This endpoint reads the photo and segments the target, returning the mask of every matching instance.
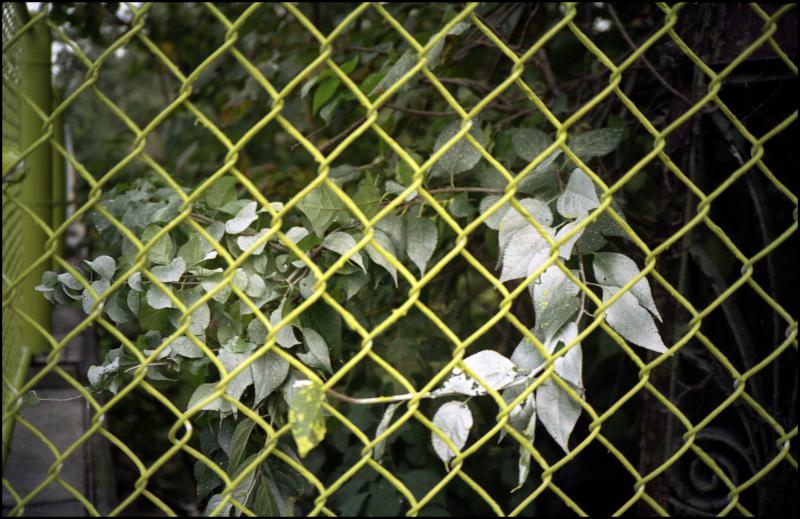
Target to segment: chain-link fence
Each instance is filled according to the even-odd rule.
[[[596,34],[587,33],[573,3],[522,17],[513,39],[502,34],[513,10],[487,13],[479,3],[450,8],[427,40],[407,28],[415,16],[403,6],[375,3],[339,10],[328,28],[318,6],[195,6],[223,39],[209,55],[187,57],[168,39],[153,39],[154,4],[127,4],[114,32],[88,27],[85,40],[65,28],[64,15],[46,4],[23,24],[17,7],[3,6],[3,276],[4,450],[11,424],[30,430],[55,457],[44,481],[21,493],[4,476],[4,488],[14,496],[12,515],[23,511],[51,482],[62,486],[91,513],[121,514],[142,500],[170,515],[177,512],[153,481],[178,456],[192,460],[199,487],[212,480],[203,498],[207,513],[275,514],[287,511],[274,472],[290,472],[308,488],[288,500],[306,515],[357,513],[371,492],[347,488],[368,471],[388,497],[371,510],[414,515],[443,509],[438,497],[453,486],[497,515],[517,515],[548,498],[578,514],[594,513],[565,478],[571,462],[598,449],[630,482],[622,499],[606,512],[646,511],[663,515],[674,509],[662,478],[707,476],[724,490],[713,513],[754,513],[744,494],[781,469],[796,475],[796,413],[775,414],[796,391],[797,320],[755,271],[796,233],[797,197],[770,167],[770,142],[796,124],[797,110],[790,110],[755,135],[720,93],[733,74],[764,50],[793,81],[798,68],[775,34],[797,7],[746,7],[760,29],[729,58],[709,66],[678,29],[687,6],[658,4],[650,14],[651,31],[637,43],[622,29],[632,48],[614,61],[595,41],[606,23],[620,23],[618,17],[595,19]],[[93,417],[84,434],[62,451],[19,413],[25,399],[43,378],[55,372],[89,405]],[[713,214],[737,180],[758,175],[793,218],[754,250],[732,239],[731,224]],[[99,437],[132,467],[131,486],[111,510],[101,510],[59,475],[77,448]],[[655,118],[626,84],[652,50],[665,43],[686,66],[697,96]],[[51,34],[83,74],[54,108],[19,76],[20,46],[36,31]],[[108,168],[97,170],[91,154],[68,151],[54,130],[55,120],[87,97],[96,105],[98,126],[116,123],[129,138]],[[678,282],[660,268],[691,233],[702,232],[742,270],[718,284],[708,255],[696,261],[718,291],[702,305],[688,297],[687,276]],[[497,309],[484,313],[465,335],[426,296],[456,260],[492,293]],[[686,198],[686,217],[655,239],[639,230],[640,219],[617,204],[623,193],[658,200],[664,193],[633,191],[655,163]],[[680,134],[698,118],[713,111],[739,164],[706,189],[676,156],[693,147],[698,133]],[[267,10],[316,48],[314,60],[296,66],[282,87],[276,81],[280,62],[254,63],[253,21]],[[636,123],[647,149],[612,177],[591,163],[620,132],[606,132],[587,149],[585,123],[614,102]],[[759,425],[764,455],[757,466],[739,472],[709,452],[704,437],[734,406]],[[139,394],[167,414],[169,447],[148,461],[113,428],[113,411]],[[412,377],[398,354],[378,346],[412,313],[448,346],[448,356],[423,378]],[[473,53],[490,46],[509,65],[503,79],[476,89],[467,109],[460,90],[473,88],[479,80],[441,77],[436,67],[460,51],[450,41],[467,34]],[[723,340],[738,344],[740,334],[725,302],[744,291],[774,317],[781,339],[735,361]],[[682,355],[692,364],[701,350],[705,360],[694,367],[725,379],[731,390],[699,415],[681,406],[674,369],[665,385],[662,373]],[[283,202],[277,202],[283,171],[249,165],[248,148],[266,128],[281,135],[280,146],[316,167]],[[602,87],[573,99],[569,108],[542,51],[567,34]],[[445,462],[437,478],[422,489],[383,457],[399,434],[412,425],[426,431],[416,439]],[[592,399],[612,389],[592,385],[566,367],[602,351],[588,346],[599,335],[635,375],[628,388],[603,403]],[[40,202],[53,196],[49,179],[31,195],[17,193],[31,175],[50,174],[53,157],[66,160],[87,192],[64,222]],[[533,113],[555,138],[543,142],[529,130],[513,133],[513,146],[526,165],[512,169],[502,150],[480,118],[490,109],[506,110],[505,119]],[[75,377],[57,366],[70,340],[91,326],[119,345],[103,364]],[[146,55],[122,96],[164,96],[164,106],[150,113],[128,113],[126,102],[103,88],[101,77],[135,45]],[[56,250],[71,227],[84,220],[95,224],[97,240],[119,241],[123,252],[96,257],[85,273]],[[643,405],[642,431],[671,435],[661,459],[620,447],[614,422],[633,401]],[[372,172],[380,157],[365,167],[344,169],[335,162],[366,140],[375,154],[393,155],[397,182],[376,193],[367,182],[354,192],[344,186]],[[510,500],[487,488],[493,477],[471,462],[505,436],[516,444],[505,463],[519,469],[519,489]],[[246,91],[267,97],[267,103],[227,103],[210,117],[208,97],[199,100],[221,62],[234,63]],[[195,161],[200,174],[186,177],[196,148],[174,149],[157,133],[176,120],[192,122],[180,131],[203,131],[225,155],[220,164]],[[450,118],[427,157],[384,115],[388,109],[409,114],[408,126],[427,116]],[[377,300],[386,288],[398,301],[374,318],[351,306],[349,297],[366,265],[380,267],[383,278],[372,285]],[[588,235],[623,240],[643,259],[642,267],[600,266],[617,252],[594,254],[595,282],[588,281],[582,255],[591,253]],[[370,83],[357,73],[365,55],[341,63],[342,42],[355,28],[381,27],[373,46],[357,49],[384,65]],[[85,319],[60,341],[51,333],[42,295],[62,304],[70,297],[84,306]],[[501,325],[521,339],[537,362],[488,355],[478,346]],[[313,449],[336,443],[326,427],[356,440],[350,463],[328,474]],[[190,399],[171,390],[164,369],[201,364],[216,376],[188,381]],[[501,274],[475,248],[487,226],[500,234]],[[562,305],[545,291],[567,292],[570,306],[555,335],[546,333],[547,305]],[[492,185],[460,187],[456,177],[480,162],[494,173]],[[528,184],[546,176],[557,159],[570,167],[551,175],[555,190],[542,206]],[[373,435],[349,408],[390,404]],[[322,130],[298,129],[297,97],[326,119]],[[768,406],[753,382],[780,363],[796,368],[776,377]],[[418,80],[445,105],[443,110],[397,106],[418,94]],[[343,394],[340,387],[356,375],[387,379],[355,397]],[[315,139],[339,110],[359,114],[326,140]],[[26,380],[25,350],[48,352],[44,368]],[[429,399],[462,394],[450,416],[427,407]],[[707,329],[724,312],[735,339],[716,339]],[[226,443],[208,449],[204,429],[221,439],[225,424],[209,415],[233,419]],[[33,138],[19,140],[22,105],[34,113]],[[393,240],[391,224],[403,210],[405,251]],[[532,430],[538,415],[555,444],[542,446]],[[671,333],[659,333],[649,282]],[[129,173],[135,163],[148,169],[153,188]],[[339,325],[337,332],[314,318],[321,307]],[[558,229],[546,204],[555,200],[564,224]],[[527,24],[546,16],[546,28],[531,36]],[[536,313],[536,328],[523,316],[525,297]],[[652,69],[663,91],[681,88]],[[402,43],[405,54],[380,45],[392,36]],[[142,326],[138,339],[121,326],[136,319]],[[473,414],[491,416],[492,424],[473,428]],[[311,224],[300,232],[291,224],[302,214]],[[233,296],[237,316],[218,310]],[[569,441],[579,416],[586,433]],[[520,94],[521,105],[504,98],[512,88]],[[268,296],[276,278],[285,296]],[[591,234],[597,221],[616,230]],[[21,259],[24,241],[39,251]],[[486,195],[478,208],[469,204],[474,193]],[[637,449],[654,449],[645,432]],[[675,473],[691,457],[691,475]],[[295,437],[297,453],[282,442]],[[541,293],[548,276],[559,280]],[[145,73],[161,71],[151,85]],[[765,330],[754,341],[771,342]],[[164,220],[138,221],[158,213]]]

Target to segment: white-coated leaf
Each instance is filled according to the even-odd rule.
[[[227,383],[225,393],[234,399],[239,400],[244,392],[253,382],[253,374],[249,366]],[[225,370],[229,373],[250,357],[250,353],[234,353],[225,348],[219,350],[218,358],[225,368]]]
[[[594,253],[593,268],[596,280],[600,285],[621,288],[637,275],[640,271],[633,260],[619,253]],[[657,309],[648,283],[646,278],[641,278],[630,290],[640,305],[650,311],[660,322],[661,318]]]
[[[513,362],[497,352],[490,350],[483,350],[464,359],[464,364],[477,375],[483,383],[495,390],[500,390],[512,383],[518,378],[517,369]],[[433,392],[434,395],[455,394],[462,394],[472,396],[486,394],[486,389],[477,381],[458,368],[454,368],[453,373],[442,385],[440,389]]]
[[[406,233],[407,255],[419,269],[421,274],[424,275],[428,263],[433,255],[437,244],[438,234],[436,223],[430,219],[417,216],[410,212],[406,216]]]
[[[152,274],[158,279],[164,283],[178,282],[185,271],[186,263],[184,259],[180,257],[175,257],[168,265],[160,266],[154,266],[151,270]]]
[[[512,492],[520,488],[525,482],[530,472],[530,468],[531,452],[521,444],[519,448],[518,471],[518,485],[512,491]],[[533,402],[531,405],[532,409],[526,425],[523,431],[523,435],[533,444],[535,437],[535,429],[537,418],[535,404],[535,399],[532,394]]]
[[[397,287],[397,271],[393,264],[385,257],[370,243],[366,246],[366,250],[369,257],[373,262],[379,265],[389,272]],[[374,229],[373,241],[377,242],[385,251],[391,255],[396,257],[394,246],[390,237],[385,233],[378,229]]]
[[[509,209],[502,217],[497,227],[499,234],[498,238],[501,249],[505,247],[509,235],[519,229],[525,227],[534,228],[525,216],[508,203]],[[552,223],[553,219],[553,215],[545,201],[532,198],[527,198],[520,201],[520,205],[525,209],[538,224],[544,227],[549,231],[549,227]]]
[[[574,218],[583,216],[600,205],[595,189],[594,184],[590,177],[579,168],[575,168],[571,173],[564,191],[559,197],[556,204],[557,209],[560,214],[566,218]]]
[[[512,129],[512,145],[514,150],[519,157],[529,162],[531,162],[548,147],[552,144],[553,140],[543,131],[533,128]],[[536,175],[550,166],[563,151],[559,147],[541,161],[533,171],[525,179],[530,179],[532,175]]]
[[[382,218],[375,224],[375,228],[386,234],[389,238],[394,248],[397,259],[403,261],[403,253],[406,248],[406,230],[405,225],[401,216],[394,213],[390,213]]]
[[[535,412],[535,392],[532,392],[519,404],[514,407],[509,414],[509,418],[508,425],[520,432],[523,432],[527,426],[532,414]],[[523,384],[518,384],[507,388],[502,391],[502,396],[507,405],[514,400],[528,387],[528,383]],[[506,434],[505,430],[501,430],[499,435],[498,442],[502,440]]]
[[[578,295],[579,287],[557,266],[553,265],[545,270],[543,274],[529,286],[534,305],[536,320],[535,333],[537,337],[544,342],[548,342],[565,323],[574,317],[580,306],[580,299]]]
[[[267,287],[263,277],[260,275],[255,273],[247,277],[248,281],[244,291],[245,291],[245,294],[253,298],[260,298],[264,296],[267,291]]]
[[[257,405],[279,387],[286,379],[289,372],[289,363],[271,350],[255,360],[251,366],[253,377],[255,393],[255,398],[254,405]]]
[[[92,261],[84,260],[85,263],[103,279],[110,280],[113,276],[117,268],[115,260],[109,256],[105,255],[96,258]]]
[[[174,305],[168,296],[159,288],[155,285],[151,285],[147,290],[146,297],[147,304],[154,309],[159,309],[172,308]]]
[[[301,343],[294,334],[294,332],[291,324],[286,324],[276,333],[276,341],[278,345],[284,348],[290,348]],[[285,301],[276,309],[272,312],[269,319],[271,326],[275,327],[283,318],[283,308]]]
[[[142,277],[140,272],[136,272],[128,278],[127,283],[132,289],[139,292],[144,291],[144,288],[142,284]]]
[[[193,393],[187,406],[187,410],[191,409],[211,395],[214,391],[216,383],[205,383],[198,386],[194,393]],[[230,403],[220,397],[218,397],[198,409],[203,410],[209,410],[223,412],[231,411],[232,405]]]
[[[207,303],[204,303],[192,312],[190,316],[191,320],[189,326],[189,331],[196,335],[204,334],[210,323],[210,309]]]
[[[543,264],[549,256],[549,246],[543,237],[530,225],[517,230],[510,235],[502,257],[503,261],[500,281],[502,282],[527,277],[534,270]]]
[[[579,403],[574,400],[560,387],[552,379],[548,379],[536,390],[536,411],[539,419],[556,442],[565,452],[569,452],[568,441],[571,433],[576,425],[582,409]],[[581,391],[576,391],[578,395],[582,397]]]
[[[391,424],[392,419],[397,409],[400,407],[401,403],[393,403],[388,405],[376,429],[375,438],[377,438],[387,430]],[[386,445],[387,439],[376,444],[373,451],[373,457],[377,462],[382,458]]]
[[[594,157],[603,156],[615,150],[621,142],[623,132],[623,128],[599,128],[601,129],[591,130],[571,137],[568,142],[568,146],[577,156],[583,160]]]
[[[309,328],[303,328],[303,336],[309,351],[308,353],[298,353],[297,355],[306,365],[332,373],[332,370],[328,345],[322,336],[314,330]]]
[[[303,227],[297,226],[291,228],[285,233],[285,237],[291,241],[296,244],[308,235],[309,231]]]
[[[239,236],[236,243],[242,251],[246,251],[254,244],[269,232],[268,227],[259,231],[256,235],[250,236]],[[251,255],[256,256],[261,254],[269,240],[267,239],[252,251]]]
[[[327,249],[337,253],[342,256],[356,247],[356,240],[349,234],[340,231],[336,231],[327,235],[323,241],[322,246]],[[366,271],[360,252],[357,252],[350,257],[350,261],[356,263],[365,273]]]
[[[636,297],[630,292],[626,292],[606,310],[606,319],[609,325],[624,338],[634,344],[661,353],[667,350],[661,338],[653,318],[649,312],[639,304]],[[603,286],[603,303],[607,301],[620,290],[615,287],[607,287]]]
[[[130,319],[131,315],[127,307],[122,301],[121,292],[116,291],[105,301],[104,310],[116,324],[121,324],[126,322]]]
[[[235,217],[225,222],[225,230],[227,233],[232,235],[239,234],[245,230],[258,218],[256,212],[257,206],[257,202],[251,201],[241,208]]]
[[[473,424],[473,418],[469,407],[463,402],[452,401],[444,404],[438,409],[433,418],[433,422],[445,435],[454,445],[457,449],[461,450],[466,443],[468,436]],[[434,450],[441,460],[446,464],[456,455],[445,442],[436,433],[432,433],[432,442]]]
[[[203,358],[205,354],[192,340],[185,336],[181,336],[172,341],[169,347],[172,351],[174,353],[183,357],[190,358]]]
[[[454,176],[470,169],[478,163],[481,157],[480,152],[472,146],[464,136],[458,141],[435,163],[436,172],[440,171],[445,175]],[[454,121],[444,127],[438,136],[434,146],[434,152],[438,151],[456,135],[461,129],[462,121]],[[468,133],[482,146],[485,144],[481,130],[477,121],[473,121],[473,125]],[[436,177],[436,173],[432,174]]]
[[[560,257],[567,261],[571,256],[573,247],[585,231],[585,227],[578,231],[569,239],[563,244],[559,248]],[[560,240],[580,224],[580,219],[566,224],[556,233],[555,238],[556,242]]]

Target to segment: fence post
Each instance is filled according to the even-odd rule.
[[[13,344],[3,344],[3,357],[11,362],[9,367],[4,364],[4,395],[2,440],[3,444],[3,466],[5,467],[14,421],[6,418],[6,393],[11,397],[24,382],[32,353],[42,353],[49,349],[48,340],[29,322],[19,315],[23,314],[49,332],[51,324],[51,306],[34,288],[40,283],[43,272],[50,267],[50,262],[42,261],[13,289],[10,318],[17,322],[19,332]],[[49,115],[52,109],[51,88],[51,63],[50,58],[51,36],[44,16],[21,37],[21,91],[27,99],[20,99],[20,150],[26,150],[42,137],[46,130],[43,121],[29,102],[34,104],[44,115]],[[43,141],[26,157],[27,172],[19,185],[18,202],[43,222],[50,226],[52,219],[52,173],[51,148],[48,141]],[[19,272],[23,272],[42,258],[48,235],[29,213],[16,207],[20,214],[15,232],[20,234],[18,256]]]

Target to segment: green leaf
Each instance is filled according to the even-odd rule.
[[[519,157],[530,163],[554,142],[547,134],[540,130],[533,128],[520,128],[511,130],[512,134],[512,145],[514,150]],[[556,149],[536,167],[543,169],[550,165],[561,153],[561,149]]]
[[[600,128],[602,129],[591,130],[575,136],[568,141],[568,147],[582,160],[607,155],[616,149],[619,145],[621,141],[623,133],[623,128]]]
[[[377,83],[372,91],[370,91],[370,95],[375,94],[379,94],[389,89],[410,70],[415,66],[418,60],[416,53],[410,49],[405,51],[389,70],[381,80]]]
[[[414,263],[419,268],[421,275],[424,275],[427,265],[434,253],[437,243],[438,233],[436,224],[433,220],[419,216],[415,216],[411,211],[405,215],[406,233],[407,255]]]
[[[337,76],[330,77],[322,81],[316,88],[312,103],[312,115],[316,115],[319,109],[327,103],[335,93],[341,83],[341,79]]]
[[[475,166],[480,160],[482,154],[467,141],[465,136],[458,141],[436,162],[432,176],[439,176],[448,175],[452,177],[468,170]],[[438,151],[456,135],[461,129],[462,121],[454,121],[442,129],[434,145],[434,152]],[[469,133],[482,147],[485,143],[483,134],[478,123],[474,121]]]
[[[303,458],[324,439],[326,431],[325,419],[323,413],[323,405],[325,397],[321,386],[308,380],[302,380],[294,383],[295,391],[290,403],[289,412],[289,422],[293,436],[295,440],[300,457]]]
[[[277,503],[270,490],[264,476],[259,479],[255,490],[251,508],[257,517],[278,517],[283,515],[280,510]]]
[[[299,202],[297,206],[300,210],[308,219],[315,234],[321,238],[324,237],[325,232],[328,228],[342,213],[346,213],[345,208],[341,201],[330,188],[323,184],[317,187],[309,193]]]
[[[149,260],[157,264],[166,265],[171,261],[174,255],[175,249],[174,243],[170,235],[166,234],[155,243],[150,249],[148,253]],[[157,225],[149,225],[144,231],[142,237],[142,242],[146,244],[150,242],[155,235],[160,232],[163,228]]]
[[[243,418],[237,425],[232,435],[227,473],[230,474],[236,474],[242,467],[241,462],[245,455],[246,447],[254,427],[256,423],[248,418]]]
[[[223,176],[215,181],[202,195],[204,201],[211,209],[220,209],[224,206],[236,200],[236,179],[230,176]]]
[[[367,218],[372,218],[380,209],[380,203],[382,198],[382,194],[378,189],[375,183],[375,179],[369,174],[359,182],[357,190],[352,199]]]
[[[438,409],[433,418],[433,422],[445,435],[454,444],[457,449],[461,450],[466,443],[470,431],[473,425],[473,418],[470,410],[466,403],[462,402],[452,401],[444,404]],[[431,435],[434,450],[440,459],[446,464],[456,455],[444,441],[436,434],[432,432]]]
[[[385,257],[370,243],[366,247],[367,254],[373,262],[379,265],[389,272],[395,283],[396,287],[398,283],[397,278],[397,271],[393,264]],[[383,248],[391,255],[396,257],[395,249],[389,236],[378,228],[374,230],[373,240],[379,244]]]
[[[593,268],[596,280],[599,284],[604,286],[621,288],[641,272],[633,260],[621,254],[608,252],[606,253],[594,253]],[[649,311],[660,321],[661,317],[656,306],[646,277],[638,281],[630,290],[640,305]]]
[[[566,218],[573,218],[585,216],[589,211],[601,205],[597,197],[593,181],[580,168],[575,168],[572,172],[564,191],[559,197],[556,204],[558,212]]]
[[[289,363],[271,350],[265,354],[255,360],[252,365],[255,394],[254,406],[256,406],[265,398],[274,392],[286,379],[289,372]]]
[[[297,353],[298,358],[307,365],[311,367],[324,370],[332,374],[331,361],[327,343],[321,335],[314,330],[306,327],[303,331],[304,340],[309,351],[308,353]]]

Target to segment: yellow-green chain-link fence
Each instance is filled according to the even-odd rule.
[[[662,516],[668,511],[651,493],[649,485],[691,451],[729,491],[720,514],[752,514],[739,497],[781,463],[797,469],[797,461],[790,451],[798,426],[787,430],[750,394],[748,381],[788,350],[797,350],[797,321],[753,278],[754,266],[796,233],[797,197],[765,164],[765,144],[797,120],[796,110],[762,135],[753,135],[718,95],[728,76],[759,49],[770,48],[795,78],[798,68],[773,37],[780,19],[797,7],[789,4],[769,14],[755,3],[750,8],[763,22],[762,32],[720,71],[706,64],[674,30],[685,5],[658,4],[664,22],[622,62],[614,63],[576,23],[576,5],[566,3],[547,31],[519,54],[475,13],[478,4],[466,4],[424,45],[381,3],[358,5],[326,35],[293,3],[282,7],[310,33],[319,45],[319,55],[280,90],[237,47],[240,29],[262,5],[250,5],[234,20],[210,3],[204,7],[225,29],[225,42],[187,75],[143,29],[152,5],[128,5],[133,17],[125,34],[92,60],[50,17],[46,6],[24,21],[16,8],[3,7],[3,433],[5,451],[10,426],[28,428],[55,457],[45,480],[27,494],[18,493],[4,476],[4,488],[15,497],[12,514],[18,514],[52,482],[61,485],[93,515],[99,514],[94,503],[61,478],[65,460],[94,435],[101,435],[132,462],[138,472],[135,487],[110,513],[121,514],[134,500],[145,498],[169,515],[176,513],[147,485],[157,472],[180,451],[202,462],[222,480],[224,488],[212,515],[231,505],[249,516],[254,513],[232,495],[239,484],[268,458],[278,459],[302,475],[316,490],[310,515],[335,515],[330,498],[358,472],[368,465],[403,496],[407,515],[416,515],[457,477],[499,515],[517,515],[547,490],[577,514],[588,512],[554,481],[554,474],[596,441],[636,480],[628,499],[614,511],[619,515],[643,503]],[[329,420],[341,422],[363,445],[360,460],[327,485],[300,461],[277,448],[278,439],[292,434],[289,423],[279,428],[225,391],[228,384],[269,351],[277,354],[324,392],[332,390],[357,364],[370,361],[389,375],[411,395],[404,413],[373,439],[334,406],[323,402]],[[705,94],[662,129],[652,122],[621,88],[624,73],[654,45],[668,40],[700,71],[709,86]],[[599,204],[584,221],[556,240],[516,197],[519,184],[556,149],[582,168],[603,193]],[[615,96],[652,137],[652,149],[610,186],[566,145],[571,130],[595,107]],[[608,74],[608,85],[562,121],[522,78],[535,55],[562,31],[571,33]],[[377,13],[415,52],[418,60],[393,85],[371,100],[333,58],[336,39],[366,11]],[[717,109],[749,144],[752,154],[710,193],[703,192],[670,157],[666,149],[667,137],[708,106]],[[712,205],[740,176],[761,173],[794,207],[793,224],[753,256],[746,256],[711,216]],[[471,23],[514,64],[510,74],[467,111],[429,66],[428,53],[462,20]],[[613,197],[648,164],[659,160],[697,199],[696,213],[677,231],[652,248],[612,206]],[[603,213],[610,215],[645,257],[644,268],[609,299],[603,300],[562,262],[559,250]],[[765,357],[742,373],[701,329],[702,322],[735,291],[747,284],[786,324],[786,337]],[[476,117],[513,84],[556,130],[556,140],[519,172],[510,171],[471,133]],[[606,310],[644,277],[652,278],[692,317],[687,330],[662,353],[646,363],[606,321]],[[512,302],[527,290],[530,283],[555,264],[595,307],[591,323],[562,349],[551,355],[512,310]],[[422,74],[439,93],[462,123],[459,130],[424,162],[415,159],[378,121],[381,108],[414,76]],[[659,257],[699,225],[708,228],[741,263],[741,275],[705,308],[695,307],[658,269]],[[178,96],[142,128],[96,85],[105,63],[135,39],[181,84]],[[324,154],[282,114],[286,101],[322,64],[330,69],[363,108],[364,120]],[[551,246],[547,260],[512,290],[467,249],[469,236],[506,203],[510,203]],[[424,184],[429,170],[463,138],[508,182],[497,202],[466,226],[460,225]],[[557,374],[555,362],[599,328],[611,337],[638,368],[639,382],[603,412],[599,412]],[[371,218],[331,177],[331,165],[360,135],[375,135],[413,171],[412,183]],[[316,278],[312,294],[275,324],[234,281],[235,273],[252,252],[273,238],[298,257]],[[136,136],[131,152],[97,179],[66,149],[54,131],[56,120],[83,93],[91,93]],[[315,178],[278,210],[237,164],[242,150],[263,127],[276,123],[314,158],[318,166]],[[190,99],[198,77],[223,56],[233,57],[273,101],[267,113],[235,142]],[[376,327],[368,329],[325,289],[335,273],[370,244],[409,284],[406,300]],[[700,341],[734,381],[734,391],[704,418],[694,422],[650,381],[652,371],[693,340]],[[206,240],[228,265],[218,286],[190,304],[180,300],[146,265],[149,250],[179,224],[187,224]],[[226,162],[187,194],[146,149],[152,131],[179,109],[186,109],[227,149]],[[325,271],[286,234],[283,218],[320,185],[328,188],[363,226],[363,237]],[[98,202],[120,171],[135,160],[145,162],[183,200],[178,216],[145,242]],[[375,238],[376,225],[416,191],[456,235],[455,246],[419,278]],[[509,424],[510,412],[545,382],[552,381],[590,417],[589,434],[555,463],[549,462],[530,440]],[[746,405],[775,431],[777,454],[745,481],[737,481],[696,442],[699,433],[734,403]],[[509,403],[462,361],[479,338],[504,319],[535,345],[546,365],[534,383]],[[683,428],[681,446],[653,470],[644,473],[610,440],[603,425],[642,390],[659,402]],[[464,340],[451,331],[440,315],[421,302],[420,292],[457,256],[467,261],[501,296],[500,310]],[[276,343],[276,335],[318,300],[330,306],[361,339],[359,352],[325,380]],[[56,250],[71,225],[95,209],[138,249],[134,264],[101,294]],[[269,331],[263,344],[248,360],[229,372],[210,348],[190,332],[191,315],[227,286]],[[147,356],[104,315],[102,305],[138,271],[162,291],[182,314],[176,332]],[[496,424],[462,450],[419,409],[422,400],[456,368],[479,380],[497,406]],[[272,220],[271,227],[236,258],[191,216],[194,205],[216,181],[232,174]],[[139,360],[132,379],[104,404],[57,364],[67,344],[90,325],[102,327]],[[193,422],[203,406],[221,398],[255,423],[271,441],[234,478],[191,444]],[[373,341],[414,308],[426,316],[452,344],[452,358],[424,387],[415,387],[405,375],[374,351]],[[420,498],[374,455],[375,448],[408,422],[416,420],[441,438],[456,455],[436,485]],[[464,467],[465,461],[504,431],[528,451],[541,471],[541,483],[512,509],[505,509]],[[86,432],[66,449],[58,450],[47,435],[18,414],[25,394],[53,372],[81,393],[94,415]],[[186,334],[219,370],[221,380],[209,395],[188,411],[181,409],[146,379],[148,368],[174,340]],[[39,31],[65,43],[86,67],[86,79],[53,109],[17,73],[20,48]],[[148,466],[106,426],[108,412],[136,388],[145,391],[175,416],[168,437],[173,446]],[[61,340],[55,340],[33,289],[49,264],[74,276],[95,300],[85,320]],[[54,150],[90,188],[87,201],[63,222],[34,203],[51,197],[49,180],[36,192],[20,194],[32,177],[51,170],[35,157]],[[30,379],[8,366],[26,366],[25,351],[47,352],[46,366]],[[18,126],[22,105],[36,116],[35,138],[20,139]],[[21,240],[40,248],[37,255],[16,259]],[[28,221],[24,233],[18,232],[19,219]],[[377,403],[394,401],[387,396],[370,399]]]

